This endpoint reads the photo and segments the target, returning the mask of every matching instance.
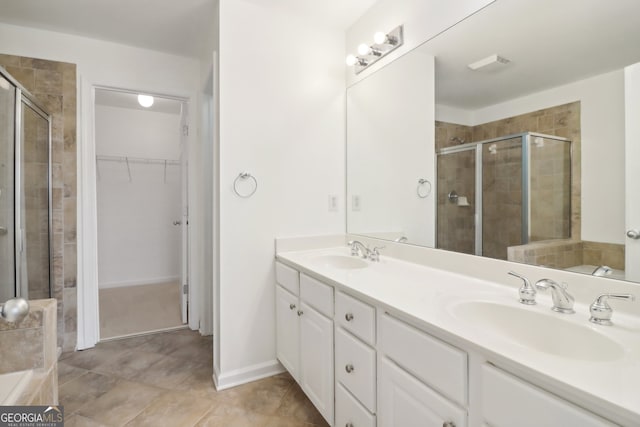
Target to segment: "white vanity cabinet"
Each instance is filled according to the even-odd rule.
[[[303,390],[329,424],[333,424],[334,414],[334,362],[333,313],[333,288],[276,261],[276,316],[277,356],[279,360],[300,385]]]
[[[375,308],[343,292],[337,291],[335,298],[335,357],[336,399],[336,427],[374,427],[376,423],[376,361],[375,336]]]
[[[615,425],[595,415],[533,385],[502,370],[489,364],[484,364],[481,368],[481,413],[484,423],[493,427],[509,427],[513,426],[526,427],[564,427],[568,426],[591,427],[610,427]]]
[[[378,324],[378,427],[407,426],[426,426],[465,427],[467,423],[467,354],[461,350],[441,341],[406,323],[385,313],[380,313]]]

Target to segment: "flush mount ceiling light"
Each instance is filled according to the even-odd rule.
[[[497,68],[507,64],[511,61],[496,54],[494,54],[487,57],[470,64],[468,64],[468,68],[474,71],[482,69],[488,70]]]
[[[148,108],[152,106],[154,102],[154,97],[149,95],[138,94],[138,103],[143,107]]]
[[[359,56],[355,56],[351,54],[347,56],[346,63],[349,67],[353,65],[356,75],[383,57],[395,50],[403,44],[403,27],[400,25],[388,33],[378,32],[374,34],[374,44],[370,45],[363,43],[358,46],[357,51]]]

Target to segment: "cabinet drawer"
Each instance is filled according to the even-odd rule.
[[[341,292],[337,292],[336,297],[336,304],[335,311],[336,315],[335,320],[338,324],[370,345],[375,345],[375,308],[348,295]]]
[[[344,385],[370,412],[375,412],[375,407],[376,395],[375,391],[376,381],[376,354],[374,349],[370,347],[340,328],[336,328],[335,339],[335,346],[336,350],[335,355],[336,379]]]
[[[346,427],[350,426],[357,427],[375,427],[376,425],[375,415],[373,415],[356,400],[341,384],[337,384],[336,389],[336,403],[335,426],[338,427]]]
[[[428,385],[461,405],[466,405],[467,399],[467,357],[466,353],[384,313],[380,316],[379,329],[379,347],[384,354]]]
[[[276,282],[282,286],[290,292],[297,296],[299,295],[299,275],[298,271],[281,263],[277,261],[275,262],[276,270]]]
[[[334,312],[333,295],[333,287],[325,284],[304,274],[300,274],[300,296],[301,300],[313,307],[321,313],[333,319]]]
[[[481,370],[481,409],[484,422],[493,427],[508,427],[516,425],[520,427],[564,427],[568,426],[595,427],[613,426],[615,425],[587,411],[557,397],[491,365],[484,364]]]
[[[379,381],[378,427],[408,427],[441,426],[448,422],[453,424],[457,427],[465,427],[467,423],[467,416],[466,411],[458,407],[385,357],[381,357],[380,362]]]

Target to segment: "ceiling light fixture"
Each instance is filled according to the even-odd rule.
[[[496,54],[494,54],[487,57],[470,64],[468,64],[468,68],[475,71],[482,69],[490,69],[488,68],[494,69],[496,65],[503,65],[507,64],[511,61]]]
[[[154,102],[154,97],[149,95],[138,94],[138,103],[143,107],[148,108],[152,106]]]
[[[346,64],[354,67],[356,75],[403,44],[403,26],[400,25],[388,33],[378,32],[374,34],[374,44],[370,45],[363,43],[358,46],[357,50],[359,57],[351,54],[346,57]]]

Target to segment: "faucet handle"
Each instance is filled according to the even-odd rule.
[[[369,253],[369,258],[371,261],[378,262],[379,260],[380,254],[379,250],[383,249],[387,246],[382,246],[380,247],[374,247]]]
[[[591,316],[589,321],[596,324],[610,326],[613,324],[611,321],[613,310],[606,301],[609,299],[615,299],[635,301],[635,296],[631,294],[617,294],[605,293],[607,294],[602,294],[590,305],[590,312]]]
[[[531,284],[528,278],[517,273],[513,271],[509,271],[508,274],[518,278],[522,280],[523,284],[519,290],[519,302],[523,304],[530,305],[535,305],[536,303],[535,298],[537,293],[535,288]]]

